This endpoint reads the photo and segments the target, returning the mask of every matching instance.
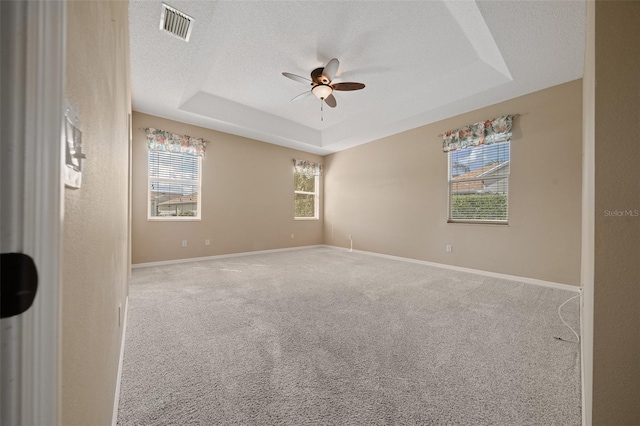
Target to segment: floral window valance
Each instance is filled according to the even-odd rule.
[[[192,137],[185,135],[181,135],[153,128],[144,128],[148,141],[148,146],[150,151],[162,151],[195,155],[200,156],[205,156],[205,144],[209,142],[202,139]]]
[[[308,178],[312,176],[321,176],[323,168],[322,165],[305,160],[293,159],[295,172],[303,174]]]
[[[470,125],[454,130],[447,131],[442,134],[443,140],[443,151],[446,152],[478,146],[502,142],[507,142],[511,140],[513,119],[516,115],[506,115],[490,120],[488,120]]]

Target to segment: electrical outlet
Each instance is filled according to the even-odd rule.
[[[182,247],[187,247],[187,240],[182,240]]]
[[[446,252],[451,253],[452,251],[452,245],[446,245]]]
[[[291,239],[294,239],[295,238],[295,234],[292,233],[291,235]]]
[[[205,241],[205,245],[208,246],[211,244],[210,239],[206,239]]]
[[[349,240],[352,240],[352,236],[350,233],[348,236]]]

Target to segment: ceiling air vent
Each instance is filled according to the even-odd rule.
[[[188,42],[191,34],[193,18],[165,4],[162,4],[163,8],[160,23],[160,29],[184,41]]]

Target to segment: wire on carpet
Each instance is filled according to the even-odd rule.
[[[561,320],[564,324],[566,326],[571,330],[576,337],[577,341],[566,339],[559,337],[555,336],[556,339],[562,341],[574,343],[580,343],[580,337],[576,331],[566,322],[562,316],[561,311],[562,307],[570,301],[572,300],[580,297],[580,295],[577,295],[570,298],[561,304],[558,308],[558,315]]]

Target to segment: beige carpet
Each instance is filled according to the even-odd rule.
[[[580,425],[581,417],[579,344],[557,340],[553,337],[575,338],[557,317],[557,307],[575,293],[327,248],[316,248],[138,269],[134,270],[130,291],[127,331],[118,420],[119,425],[266,425],[459,424],[482,425]],[[577,330],[579,322],[578,299],[563,307],[564,319]]]

